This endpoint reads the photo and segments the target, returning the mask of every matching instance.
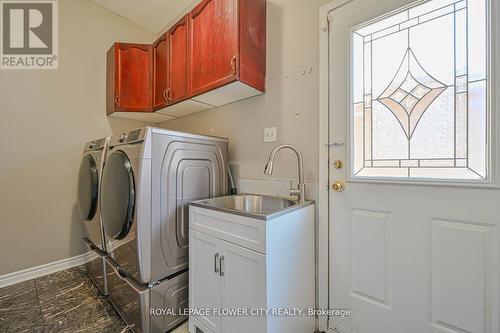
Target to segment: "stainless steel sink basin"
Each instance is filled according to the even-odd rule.
[[[256,213],[273,213],[296,204],[294,201],[280,198],[255,195],[241,195],[239,196],[232,196],[206,200],[206,204],[217,207]]]
[[[191,205],[202,207],[245,216],[266,220],[280,216],[286,213],[305,206],[313,202],[308,202],[301,204],[296,201],[289,200],[284,198],[269,196],[250,194],[240,194],[237,195],[215,198],[192,202]]]

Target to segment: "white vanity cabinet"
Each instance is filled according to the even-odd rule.
[[[307,315],[306,310],[314,307],[314,204],[308,204],[282,215],[268,219],[264,217],[254,218],[190,205],[189,237],[190,243],[189,307],[197,312],[190,316],[189,325],[190,333],[302,333],[314,331],[314,317]],[[278,316],[272,313],[281,309],[303,309],[305,316]],[[225,315],[224,311],[241,311],[239,315]],[[257,309],[270,311],[256,315]],[[213,309],[220,309],[218,315],[213,315]],[[202,313],[198,310],[207,310],[212,313]]]

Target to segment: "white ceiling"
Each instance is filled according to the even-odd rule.
[[[126,18],[144,28],[154,33],[160,33],[165,28],[173,23],[175,19],[179,17],[193,7],[198,0],[91,0],[99,5],[115,13]]]

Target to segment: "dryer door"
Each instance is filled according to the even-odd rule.
[[[79,211],[81,218],[85,221],[91,221],[94,217],[96,212],[97,206],[99,183],[97,166],[93,157],[89,155],[84,155],[80,165],[78,181],[78,199],[77,197]]]
[[[103,171],[101,193],[101,212],[103,225],[106,235],[114,239],[122,239],[126,237],[132,225],[135,202],[135,189],[133,171],[130,161],[125,153],[121,151],[115,151],[108,157]]]

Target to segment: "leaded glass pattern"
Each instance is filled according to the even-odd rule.
[[[472,180],[484,180],[488,179],[487,53],[487,39],[486,0],[433,0],[418,4],[355,29],[352,34],[353,54],[352,60],[353,88],[352,142],[353,176],[358,177],[381,177]]]

